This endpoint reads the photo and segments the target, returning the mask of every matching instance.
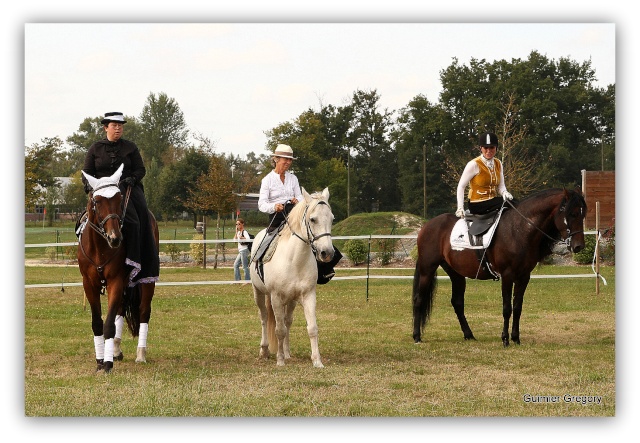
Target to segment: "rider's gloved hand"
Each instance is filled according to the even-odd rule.
[[[131,176],[129,176],[123,180],[123,183],[127,185],[132,187],[136,185],[136,181],[135,177]]]
[[[462,208],[458,208],[456,211],[455,215],[460,218],[464,218],[464,209]]]
[[[513,197],[508,191],[504,191],[502,195],[504,201],[511,200],[513,199]]]

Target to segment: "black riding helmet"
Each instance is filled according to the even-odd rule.
[[[488,132],[486,133],[480,134],[478,138],[478,144],[480,147],[493,146],[498,146],[498,140],[497,135],[493,133]]]

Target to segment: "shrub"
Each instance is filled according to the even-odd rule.
[[[378,257],[380,261],[383,266],[388,265],[393,260],[395,253],[395,249],[396,239],[388,239],[378,239],[378,246],[379,250]]]
[[[585,244],[585,248],[581,251],[573,254],[573,258],[576,263],[581,264],[592,264],[595,251],[596,239],[594,235],[584,235]]]
[[[52,261],[55,260],[57,252],[55,247],[50,247],[52,246],[45,248],[45,255],[48,259]]]
[[[368,250],[366,245],[364,241],[359,239],[352,239],[345,242],[344,247],[344,252],[347,257],[352,261],[353,265],[357,265],[365,262],[367,258]]]
[[[418,250],[417,243],[410,252],[410,256],[414,263],[417,263],[418,255]]]
[[[190,255],[192,260],[197,263],[202,263],[204,256],[204,243],[190,243]],[[192,239],[195,240],[202,240],[204,235],[200,234],[195,234]]]
[[[173,243],[171,243],[166,246],[166,252],[170,257],[171,262],[176,262],[182,252],[180,248],[177,244]]]

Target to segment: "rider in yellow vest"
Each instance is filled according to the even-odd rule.
[[[481,153],[478,157],[468,162],[460,178],[457,189],[457,207],[456,216],[464,218],[464,195],[466,187],[470,188],[468,193],[469,205],[469,211],[473,214],[485,214],[501,207],[504,201],[513,199],[512,195],[508,192],[504,183],[502,163],[495,157],[498,144],[497,136],[493,133],[484,133],[479,136],[478,143]]]

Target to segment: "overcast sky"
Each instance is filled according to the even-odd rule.
[[[25,145],[31,145],[46,137],[58,136],[64,140],[75,132],[85,117],[96,117],[112,110],[139,117],[149,94],[165,93],[176,101],[183,112],[188,128],[214,141],[218,151],[245,155],[249,152],[265,153],[266,131],[293,119],[308,108],[319,109],[320,104],[344,105],[356,90],[376,89],[381,98],[380,104],[390,110],[399,110],[420,93],[435,103],[441,90],[439,74],[457,58],[464,65],[472,59],[501,60],[526,59],[534,49],[554,61],[566,56],[580,63],[591,60],[600,87],[615,83],[615,23],[500,24],[358,23],[145,24],[28,23],[25,28]]]

